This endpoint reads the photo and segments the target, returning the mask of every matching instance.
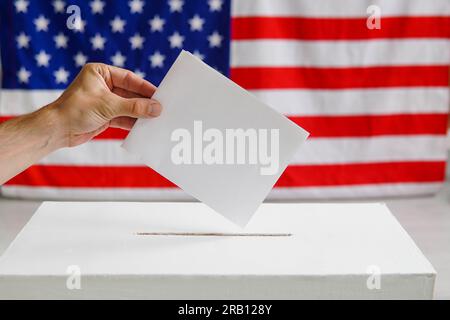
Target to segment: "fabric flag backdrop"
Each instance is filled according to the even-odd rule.
[[[447,116],[449,112],[450,16],[450,0],[234,0],[187,0],[53,1],[0,0],[0,17],[2,76],[0,115],[2,120],[29,112],[57,98],[87,61],[103,62],[131,69],[157,85],[182,48],[192,52],[282,113],[311,132],[311,137],[280,179],[269,198],[315,198],[429,194],[437,191],[445,178]],[[2,189],[3,195],[32,198],[123,199],[189,199],[184,192],[122,151],[119,145],[127,133],[117,129],[110,129],[85,145],[56,152],[8,182]],[[381,29],[367,28],[368,8],[375,4],[381,11]],[[74,11],[67,12],[69,5],[79,5],[81,18],[68,26]]]

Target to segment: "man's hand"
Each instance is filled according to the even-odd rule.
[[[148,118],[158,116],[161,112],[161,105],[151,98],[156,88],[151,84],[129,71],[122,69],[102,64],[87,64],[70,86],[56,101],[32,113],[18,117],[0,124],[0,185],[19,173],[48,154],[60,148],[77,146],[88,141],[105,130],[109,127],[116,127],[130,130],[137,118]]]
[[[155,91],[155,86],[129,71],[104,64],[87,64],[62,96],[49,107],[56,110],[60,124],[60,134],[64,137],[65,145],[72,147],[88,141],[108,128],[113,127],[130,130],[137,118],[157,117],[161,112],[161,105],[151,97]]]

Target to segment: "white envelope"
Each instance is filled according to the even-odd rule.
[[[159,86],[153,98],[161,102],[163,111],[160,117],[152,119],[139,119],[123,144],[126,150],[141,157],[144,163],[197,199],[240,226],[245,226],[271,189],[309,134],[285,117],[258,100],[252,95],[188,52],[182,51]]]

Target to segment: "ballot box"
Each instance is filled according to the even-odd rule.
[[[201,203],[136,203],[114,202],[44,202],[0,259],[0,298],[63,299],[97,298],[178,299],[384,299],[432,299],[436,271],[383,203],[353,204],[263,204],[245,228],[239,228]]]

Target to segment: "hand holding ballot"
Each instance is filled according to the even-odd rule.
[[[33,113],[18,117],[0,124],[0,185],[50,153],[60,148],[76,146],[86,142],[110,127],[120,128],[130,130],[137,118],[150,118],[158,116],[161,112],[161,105],[155,100],[151,98],[156,88],[150,83],[142,79],[130,71],[103,64],[87,64],[68,88],[56,101],[40,109]]]
[[[87,64],[74,81],[58,100],[54,104],[59,114],[61,134],[64,139],[64,145],[72,147],[88,141],[109,127],[115,127],[130,130],[137,118],[150,118],[158,116],[161,112],[161,106],[158,101],[151,98],[155,91],[156,87],[130,71],[123,69],[103,64]]]

